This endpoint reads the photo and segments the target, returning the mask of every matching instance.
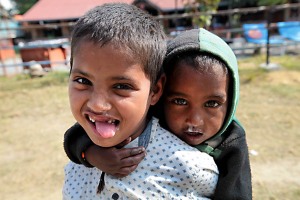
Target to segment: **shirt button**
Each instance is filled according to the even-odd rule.
[[[112,199],[115,200],[119,199],[119,195],[116,193],[115,193],[112,195]]]

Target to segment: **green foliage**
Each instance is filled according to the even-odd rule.
[[[288,0],[258,0],[258,5],[261,6],[265,6],[278,5],[288,3]]]
[[[186,8],[186,12],[195,14],[192,20],[194,26],[203,27],[207,27],[211,24],[212,16],[203,14],[201,13],[212,12],[216,12],[218,8],[218,6],[221,0],[182,0]],[[228,0],[229,5],[227,6],[230,8],[242,8],[249,7],[264,6],[268,6],[284,4],[289,2],[289,0]]]
[[[19,12],[19,14],[23,14],[29,10],[38,0],[21,0],[23,1],[19,0],[11,0],[15,3],[16,7],[16,8]]]
[[[193,17],[193,25],[195,26],[202,27],[206,27],[210,25],[211,23],[212,16],[210,15],[205,15],[200,13],[212,12],[216,12],[219,4],[220,2],[220,0],[183,0],[185,6],[187,11],[195,14],[195,17]]]

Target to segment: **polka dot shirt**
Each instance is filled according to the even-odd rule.
[[[101,171],[96,168],[90,168],[70,162],[65,167],[65,180],[63,190],[63,200],[81,200],[111,199],[109,200],[137,199],[212,199],[218,178],[218,170],[213,158],[206,154],[201,152],[185,143],[172,134],[159,126],[157,119],[153,118],[152,121],[151,133],[147,148],[147,154],[144,160],[138,166],[135,171],[126,177],[122,178],[116,178],[106,174],[105,177],[105,185],[103,191],[99,194],[97,190],[101,174]],[[131,147],[138,146],[138,138],[130,143],[127,147]]]

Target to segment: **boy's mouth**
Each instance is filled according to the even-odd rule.
[[[203,133],[195,131],[191,132],[189,131],[188,131],[184,132],[184,133],[191,136],[198,136],[203,135]]]
[[[193,136],[199,135],[203,135],[203,131],[197,128],[190,126],[183,132],[186,134]]]
[[[118,129],[118,126],[120,122],[119,120],[111,119],[107,118],[107,117],[99,119],[94,118],[88,115],[87,118],[92,125],[94,126],[96,134],[101,136],[103,138],[109,138],[113,137]]]

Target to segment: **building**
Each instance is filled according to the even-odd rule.
[[[147,11],[154,16],[167,15],[173,14],[177,12],[184,12],[184,6],[181,0],[39,0],[36,4],[23,15],[21,20],[23,28],[26,34],[26,38],[31,39],[50,38],[65,37],[69,37],[72,29],[72,26],[77,19],[90,9],[98,5],[101,5],[105,3],[118,2],[122,2],[135,5],[138,7]],[[162,22],[165,26],[169,27],[173,27],[177,25],[170,20],[163,20]]]

